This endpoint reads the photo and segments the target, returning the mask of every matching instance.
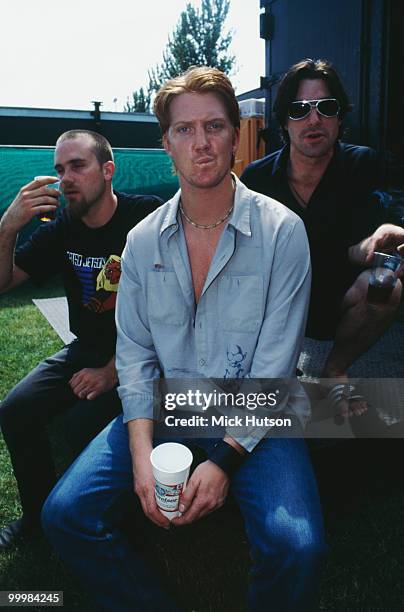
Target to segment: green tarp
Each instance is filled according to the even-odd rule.
[[[115,189],[126,193],[153,194],[159,195],[165,201],[171,197],[178,188],[178,181],[172,170],[171,160],[162,149],[116,149],[114,152],[116,171],[113,183]],[[56,176],[53,164],[54,147],[10,147],[0,146],[0,217],[13,200],[21,187],[31,181],[35,176],[44,175]],[[20,238],[25,238],[39,222],[35,219],[22,232]]]

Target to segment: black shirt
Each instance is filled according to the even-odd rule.
[[[61,274],[68,302],[70,330],[83,342],[97,349],[108,359],[114,354],[116,341],[115,307],[120,271],[120,260],[128,232],[141,220],[163,203],[156,196],[141,196],[116,193],[118,205],[113,216],[104,226],[97,228],[90,228],[79,219],[73,219],[67,206],[54,222],[41,225],[22,246],[16,250],[15,264],[29,275],[35,283],[42,284],[55,274]]]
[[[289,186],[287,172],[289,150],[287,146],[280,150],[249,165],[241,176],[241,180],[251,189],[274,198],[287,206],[303,219],[309,239],[312,264],[312,288],[307,335],[318,338],[332,338],[341,313],[340,307],[343,296],[360,271],[349,262],[348,248],[369,235],[384,221],[382,211],[377,199],[371,194],[382,185],[376,152],[368,147],[350,145],[338,142],[335,147],[335,152],[323,176],[305,208],[298,203]]]

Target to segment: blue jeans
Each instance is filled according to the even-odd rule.
[[[129,543],[119,526],[125,510],[122,500],[133,488],[132,465],[129,449],[127,429],[120,415],[94,439],[57,484],[45,503],[42,514],[43,525],[46,535],[60,555],[91,591],[100,610],[126,612],[143,611],[157,612],[177,610],[176,605],[158,585],[157,578],[133,545]],[[232,479],[232,492],[243,516],[253,561],[248,599],[249,610],[279,612],[311,611],[315,609],[318,587],[327,549],[324,539],[322,517],[315,480],[304,440],[297,438],[291,439],[269,438],[261,441]],[[206,451],[216,440],[197,440]]]

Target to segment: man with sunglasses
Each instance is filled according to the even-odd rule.
[[[285,147],[248,166],[240,179],[250,188],[279,200],[299,215],[304,221],[309,238],[313,272],[311,299],[306,335],[316,339],[332,339],[334,343],[325,363],[322,376],[329,379],[330,399],[339,413],[345,416],[359,415],[367,410],[367,402],[348,381],[347,372],[349,367],[376,342],[392,322],[400,301],[401,284],[399,280],[386,302],[375,306],[367,302],[369,271],[374,251],[381,250],[393,253],[404,240],[404,229],[384,223],[381,212],[372,194],[381,184],[376,153],[368,147],[356,146],[340,142],[343,120],[350,107],[348,97],[334,68],[327,61],[306,59],[292,66],[281,81],[273,109],[281,126]]]

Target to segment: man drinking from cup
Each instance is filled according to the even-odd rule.
[[[41,506],[57,480],[47,428],[49,422],[57,413],[66,412],[67,437],[76,455],[115,416],[122,411],[116,389],[115,346],[116,339],[115,304],[120,273],[120,259],[128,231],[162,202],[154,196],[130,196],[112,191],[112,183],[115,167],[111,145],[101,134],[85,130],[72,130],[61,135],[56,144],[54,163],[67,205],[54,222],[45,222],[22,244],[14,250],[18,232],[36,216],[43,216],[57,210],[59,191],[52,188],[56,177],[38,177],[22,188],[0,221],[0,291],[5,292],[29,279],[40,285],[57,274],[61,276],[68,301],[70,329],[78,338],[40,364],[12,389],[0,405],[0,424],[10,455],[21,498],[23,516],[0,530],[0,551],[8,549],[21,541],[28,540],[39,530]]]
[[[154,108],[162,130],[164,147],[172,159],[180,180],[180,192],[130,233],[124,253],[117,309],[117,366],[124,417],[115,419],[90,445],[48,498],[43,511],[43,524],[50,541],[92,592],[100,610],[176,610],[176,605],[158,583],[138,551],[129,544],[119,527],[124,509],[119,502],[124,493],[135,489],[145,515],[159,527],[169,528],[170,522],[157,508],[150,455],[153,448],[153,381],[160,378],[239,379],[294,378],[305,325],[310,286],[310,265],[307,239],[301,219],[278,202],[250,191],[230,173],[239,139],[239,107],[229,79],[215,68],[198,67],[164,84],[156,96]],[[252,578],[249,593],[249,610],[312,610],[326,550],[317,489],[304,441],[298,437],[294,439],[230,435],[227,431],[222,439],[205,439],[198,441],[207,458],[192,472],[178,510],[183,514],[170,523],[180,527],[190,524],[222,506],[230,487],[244,517],[253,559]],[[296,429],[300,432],[308,412],[304,394],[291,391],[284,402]]]

